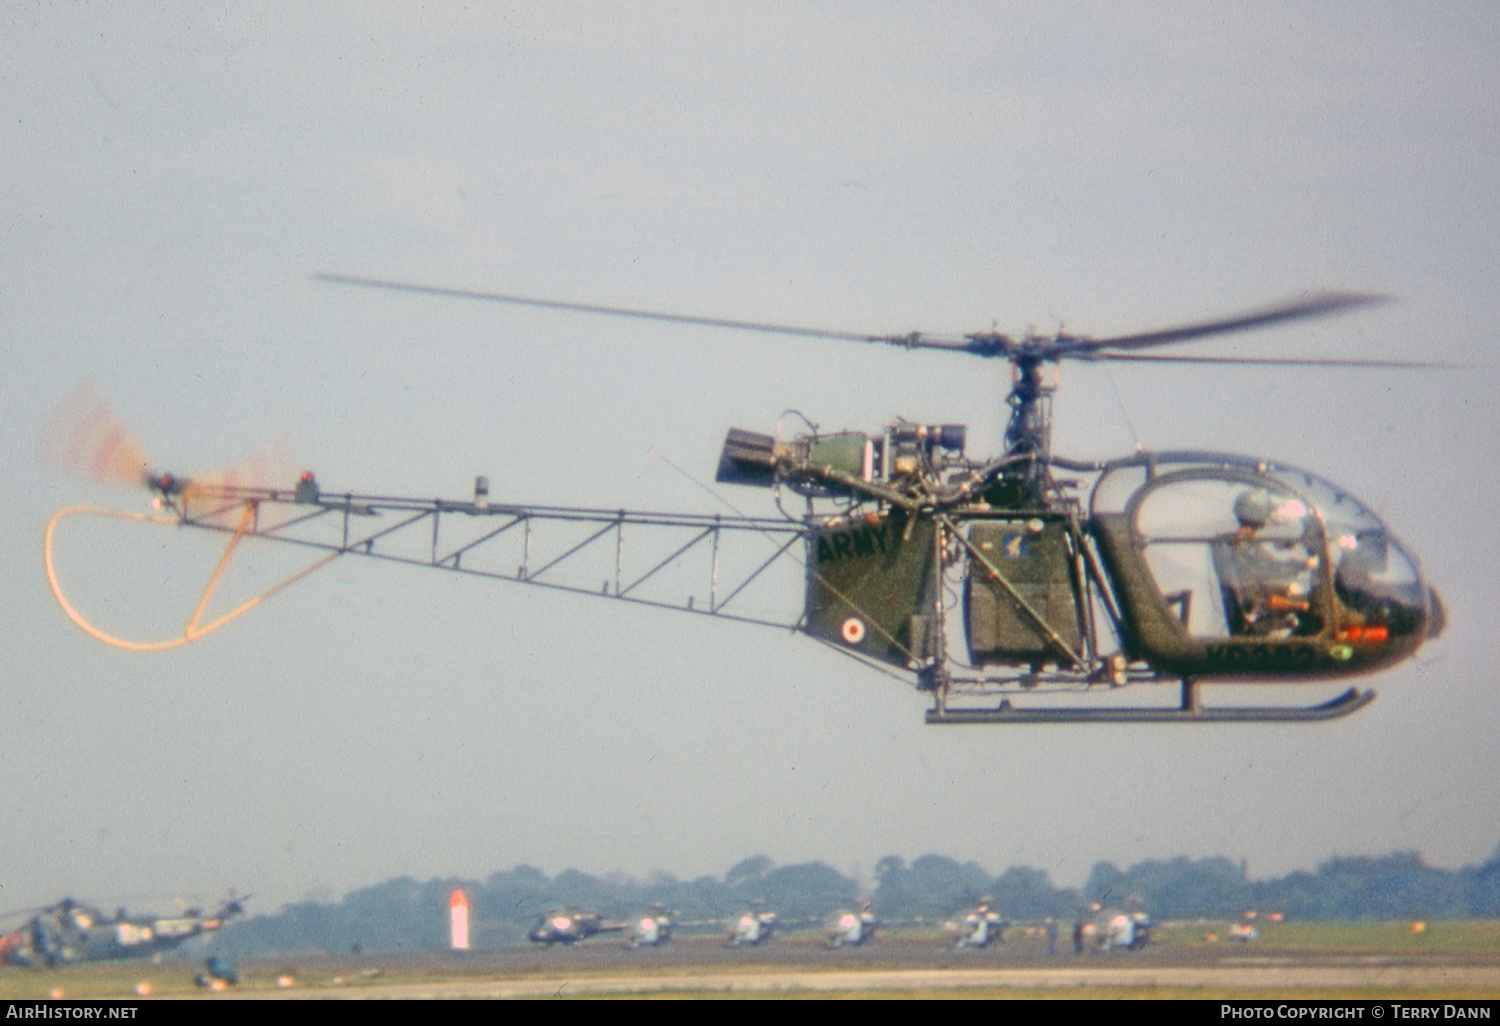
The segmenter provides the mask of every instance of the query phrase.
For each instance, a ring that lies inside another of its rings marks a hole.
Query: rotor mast
[[[1013,381],[1011,391],[1006,400],[1011,412],[1005,435],[1008,456],[1025,457],[1031,459],[1034,473],[1045,467],[1050,456],[1050,398],[1052,389],[1043,384],[1041,373],[1042,355],[1025,354],[1013,357]]]
[[[1049,488],[1047,483],[1050,458],[1051,396],[1054,389],[1043,381],[1042,364],[1057,358],[1057,347],[1065,338],[1040,339],[1029,334],[1020,340],[995,332],[967,335],[965,350],[979,356],[1005,359],[1011,366],[1011,388],[1004,401],[1010,410],[1004,437],[1007,455],[1021,469],[1020,474],[1033,487],[1036,500],[1044,501]]]

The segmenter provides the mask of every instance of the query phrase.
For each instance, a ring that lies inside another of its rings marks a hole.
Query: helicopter
[[[621,933],[627,931],[627,923],[605,921],[601,915],[591,912],[583,912],[572,909],[555,909],[540,916],[527,937],[532,942],[549,948],[555,944],[575,945],[592,936],[602,933]]]
[[[825,930],[825,934],[828,946],[833,948],[862,946],[878,939],[879,921],[872,911],[869,902],[863,902],[858,911],[844,910],[835,913]]]
[[[207,916],[199,909],[188,909],[178,916],[129,915],[122,907],[113,916],[67,897],[51,906],[26,913],[30,916],[20,930],[0,937],[0,964],[28,967],[41,964],[50,967],[77,962],[148,957],[172,950],[191,938],[218,931],[244,912],[242,899],[231,898]]]
[[[948,932],[955,935],[955,948],[986,948],[990,943],[1003,941],[1003,931],[1010,923],[993,910],[990,899],[983,899],[971,910],[960,918],[944,925]]]
[[[628,946],[632,948],[647,947],[656,947],[671,942],[673,935],[674,923],[674,914],[669,912],[664,905],[655,902],[645,914],[632,923],[627,931]]]
[[[1142,350],[1331,315],[1386,301],[1373,293],[1317,292],[1248,313],[1156,331],[1102,338],[1070,334],[875,335],[585,304],[320,273],[314,279],[333,284],[707,327],[963,353],[1011,366],[1005,448],[996,456],[969,455],[966,425],[893,421],[879,431],[767,433],[730,428],[721,451],[716,482],[772,490],[780,517],[527,505],[491,500],[488,476],[476,476],[472,499],[452,500],[325,492],[310,471],[288,489],[234,475],[195,481],[149,470],[137,448],[122,445],[110,415],[92,411],[66,439],[72,462],[144,483],[155,493],[156,518],[70,506],[47,525],[45,551],[52,592],[72,620],[101,640],[142,651],[176,646],[222,626],[281,588],[344,555],[374,558],[785,629],[789,628],[929,696],[928,724],[1317,722],[1347,716],[1374,700],[1374,690],[1352,686],[1333,699],[1308,705],[1207,705],[1203,683],[1328,683],[1395,666],[1442,632],[1447,612],[1413,556],[1368,506],[1316,474],[1262,458],[1198,451],[1137,452],[1109,461],[1073,460],[1051,452],[1052,383],[1042,369],[1074,360],[1324,367],[1435,368],[1423,362],[1157,355]],[[53,530],[64,517],[105,513],[229,534],[225,557],[182,636],[148,644],[116,638],[95,627],[66,600],[53,565]],[[281,542],[321,553],[310,566],[207,624],[201,620],[225,562],[243,538]],[[783,561],[801,563],[801,611],[773,619],[735,603]],[[712,554],[706,585],[685,600],[650,590],[694,552]],[[1150,684],[1169,688],[1167,701],[1143,705],[1078,701]],[[749,559],[732,579],[720,573],[732,548],[770,541],[771,555]],[[662,546],[627,572],[627,555],[643,550],[643,537]],[[589,557],[599,561],[568,579],[564,573]]]
[[[1154,923],[1145,912],[1139,911],[1128,913],[1118,909],[1106,909],[1095,902],[1085,914],[1081,913],[1075,925],[1074,936],[1075,951],[1081,953],[1085,948],[1101,952],[1116,950],[1139,951],[1150,943]]]
[[[775,912],[762,910],[757,908],[745,912],[729,922],[727,930],[728,942],[729,947],[756,946],[773,938],[778,923],[778,918]]]

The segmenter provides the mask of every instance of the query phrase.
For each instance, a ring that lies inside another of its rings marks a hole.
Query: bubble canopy
[[[1371,510],[1340,487],[1307,471],[1254,458],[1207,452],[1141,454],[1105,465],[1089,499],[1092,519],[1124,521],[1157,597],[1190,639],[1268,642],[1321,640],[1337,656],[1354,647],[1374,656],[1373,648],[1393,656],[1442,628],[1441,604],[1422,580],[1418,562]]]

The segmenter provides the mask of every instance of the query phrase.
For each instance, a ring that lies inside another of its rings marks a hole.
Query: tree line
[[[1091,903],[1145,911],[1156,919],[1237,918],[1246,911],[1277,912],[1298,920],[1500,918],[1500,851],[1485,863],[1449,871],[1428,866],[1416,852],[1399,852],[1377,857],[1335,857],[1313,869],[1266,880],[1250,880],[1245,863],[1218,857],[1143,861],[1123,870],[1108,862],[1096,863],[1082,888],[1055,887],[1045,870],[1015,866],[994,877],[977,864],[928,853],[909,862],[891,855],[875,864],[873,891],[861,895],[858,882],[820,861],[780,866],[764,855],[741,860],[723,876],[682,880],[663,872],[641,881],[618,874],[598,877],[569,868],[553,877],[524,864],[479,881],[447,877],[420,882],[405,876],[350,892],[339,902],[305,901],[235,923],[220,936],[223,948],[236,954],[323,951],[328,953],[437,950],[448,945],[448,899],[454,888],[464,889],[470,905],[471,937],[476,948],[521,944],[538,916],[553,908],[574,907],[626,919],[657,903],[673,911],[680,922],[712,925],[758,905],[777,912],[783,921],[815,924],[865,898],[882,920],[893,923],[939,923],[986,897],[1004,917],[1017,921],[1054,917],[1069,921]]]

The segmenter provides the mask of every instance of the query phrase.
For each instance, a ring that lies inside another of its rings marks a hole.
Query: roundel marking
[[[850,617],[843,622],[841,629],[842,636],[845,642],[851,645],[857,645],[863,642],[866,636],[866,628],[864,622],[857,617]]]

